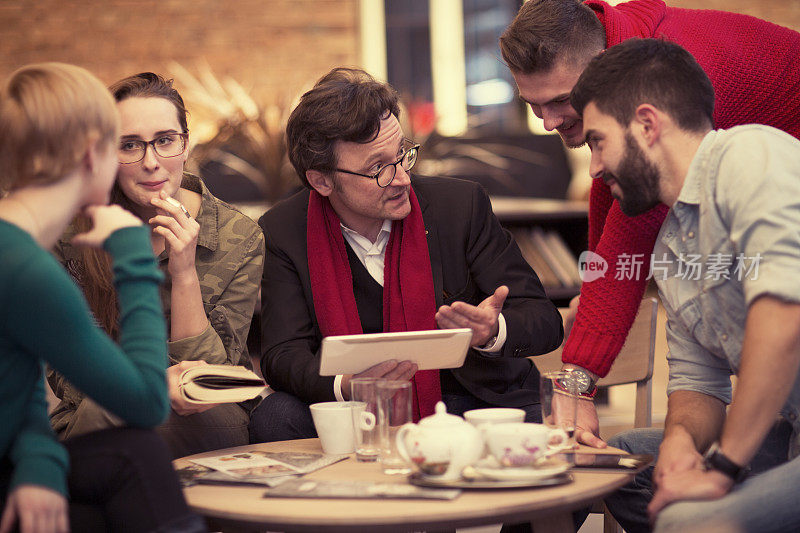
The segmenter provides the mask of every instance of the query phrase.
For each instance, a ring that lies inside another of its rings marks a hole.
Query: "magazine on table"
[[[291,479],[297,479],[301,474],[294,473],[286,475],[258,476],[254,476],[240,477],[231,475],[224,472],[211,470],[207,473],[201,475],[194,479],[192,484],[211,485],[227,485],[246,486],[275,487]]]
[[[346,459],[349,455],[328,455],[319,453],[297,452],[281,452],[249,451],[195,459],[190,459],[195,465],[210,469],[210,471],[199,474],[192,480],[197,483],[213,483],[263,484],[271,486],[292,477],[305,474]]]
[[[264,497],[309,498],[352,498],[385,499],[422,499],[453,500],[463,492],[459,489],[424,488],[404,483],[377,483],[368,481],[292,479],[268,490],[264,493]]]
[[[177,475],[181,486],[185,488],[200,484],[221,485],[256,486],[264,486],[273,487],[290,479],[295,479],[299,474],[294,473],[290,475],[270,477],[262,477],[250,479],[234,476],[204,466],[192,464],[176,470]]]

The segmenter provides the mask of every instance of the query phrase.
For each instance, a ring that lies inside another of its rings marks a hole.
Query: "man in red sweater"
[[[601,0],[528,0],[500,38],[501,52],[517,83],[519,95],[544,122],[546,130],[556,130],[569,148],[584,145],[583,122],[570,104],[569,94],[589,61],[605,49],[630,38],[658,37],[680,44],[690,52],[711,79],[716,95],[714,119],[717,128],[729,128],[738,124],[757,123],[773,126],[800,138],[800,33],[748,16],[718,11],[668,8],[662,0],[636,0],[612,6]],[[563,350],[563,366],[584,373],[584,401],[580,401],[576,438],[587,445],[604,447],[592,398],[596,379],[606,375],[623,344],[633,322],[648,281],[650,255],[668,208],[662,204],[636,217],[625,216],[604,181],[594,179],[590,196],[588,248],[608,261],[607,276],[582,284],[580,297],[570,307],[577,310]],[[630,275],[625,266],[641,260],[641,276]]]

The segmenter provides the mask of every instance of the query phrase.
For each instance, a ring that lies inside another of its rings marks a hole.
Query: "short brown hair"
[[[33,184],[42,185],[58,181],[77,167],[84,151],[93,140],[115,142],[119,134],[119,120],[114,101],[109,92],[95,76],[81,67],[60,63],[41,63],[22,67],[12,74],[0,92],[0,188],[9,191]]]
[[[502,56],[510,71],[525,74],[545,72],[551,69],[557,60],[580,61],[588,55],[593,55],[606,47],[605,30],[592,9],[577,0],[529,0],[522,5],[517,15],[501,36],[499,40]]]
[[[179,123],[184,133],[188,133],[187,110],[181,95],[173,86],[173,81],[151,72],[145,72],[126,77],[116,82],[109,87],[114,99],[118,102],[135,97],[148,98],[152,97],[165,99],[169,101],[175,106]]]
[[[627,127],[633,119],[639,105],[649,103],[670,115],[680,128],[693,132],[703,132],[713,127],[713,116],[715,96],[711,81],[692,55],[679,45],[664,40],[650,39],[630,39],[610,48],[592,60],[583,72],[571,93],[571,105],[581,116],[587,104],[593,102],[600,111],[613,117],[622,127]]]
[[[312,89],[304,94],[289,117],[286,130],[286,141],[290,160],[304,185],[310,188],[305,171],[316,170],[328,173],[336,169],[335,142],[340,141],[366,143],[374,139],[380,131],[380,122],[391,114],[399,117],[399,98],[397,93],[390,85],[378,81],[361,69],[339,67],[332,70],[318,81]]]

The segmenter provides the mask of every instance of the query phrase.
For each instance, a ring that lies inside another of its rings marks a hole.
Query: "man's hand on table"
[[[599,437],[599,421],[595,405],[592,400],[579,398],[577,405],[577,412],[575,428],[575,436],[576,442],[596,448],[603,448],[607,447],[607,443]]]
[[[498,318],[503,308],[504,302],[509,292],[508,286],[499,286],[494,293],[476,306],[460,301],[454,302],[450,305],[442,305],[435,315],[437,323],[440,329],[471,328],[473,333],[471,343],[472,347],[478,347],[485,346],[489,340],[498,335],[499,328]]]
[[[411,379],[418,370],[418,366],[414,363],[410,361],[404,361],[388,360],[373,366],[357,374],[342,375],[341,390],[342,397],[346,400],[350,400],[350,380],[354,378],[369,377],[384,378],[388,380],[394,380],[407,381]]]
[[[586,445],[596,448],[606,448],[608,444],[599,437],[599,421],[595,405],[592,398],[578,396],[580,397],[577,403],[577,413],[575,427],[575,438],[577,443]],[[598,376],[583,368],[570,364],[564,364],[561,370],[568,370],[577,368],[591,375],[592,379],[597,380]]]

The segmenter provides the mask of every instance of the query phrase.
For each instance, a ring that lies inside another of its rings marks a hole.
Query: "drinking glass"
[[[386,380],[382,378],[355,378],[350,381],[352,401],[359,402],[352,412],[355,440],[355,451],[357,460],[363,462],[373,462],[377,460],[380,453],[381,445],[380,433],[378,425],[378,409],[377,384]]]
[[[557,443],[551,441],[550,446],[566,449],[570,449],[576,446],[574,435],[577,413],[578,391],[578,383],[570,371],[557,371],[540,374],[540,397],[543,423],[549,427],[562,429],[567,435],[566,442]]]
[[[410,466],[403,458],[397,450],[396,439],[397,432],[403,425],[412,421],[412,390],[410,381],[390,380],[377,383],[378,407],[378,422],[381,442],[380,461],[385,474],[407,474],[411,471]]]

